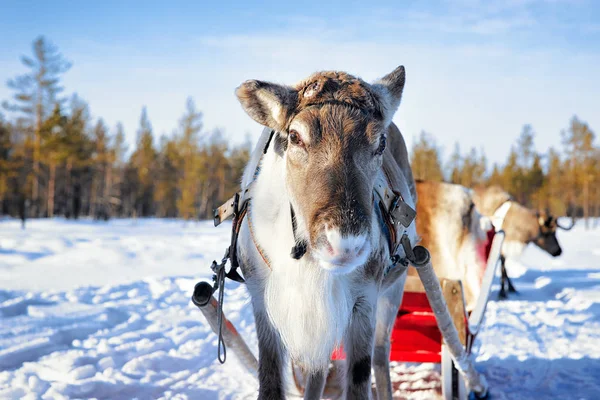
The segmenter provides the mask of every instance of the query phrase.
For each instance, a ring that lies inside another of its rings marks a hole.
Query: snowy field
[[[186,398],[207,400],[256,398],[257,384],[231,353],[225,366],[216,361],[216,337],[205,323],[201,314],[189,301],[192,289],[198,279],[210,277],[208,266],[213,259],[221,257],[228,239],[228,226],[213,228],[210,222],[195,223],[151,220],[119,220],[106,223],[88,221],[72,222],[57,219],[29,221],[27,230],[21,230],[19,220],[0,220],[0,399],[32,399],[93,398],[116,399]],[[489,303],[485,327],[479,336],[475,348],[479,369],[485,373],[491,386],[491,399],[600,399],[600,229],[585,231],[580,223],[572,232],[558,232],[564,252],[562,257],[554,259],[531,245],[519,262],[510,262],[508,268],[520,293],[505,301]],[[439,395],[439,370],[432,364],[415,365],[394,364],[393,371],[397,398],[432,399]],[[227,282],[225,312],[254,350],[257,344],[247,292],[243,286]]]

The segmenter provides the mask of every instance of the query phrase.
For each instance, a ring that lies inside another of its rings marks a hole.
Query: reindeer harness
[[[404,259],[397,254],[400,246],[407,247],[402,239],[405,230],[414,220],[416,213],[404,200],[399,190],[396,189],[391,174],[383,165],[383,173],[375,183],[373,196],[375,209],[383,231],[388,243],[391,262],[385,273],[398,262],[407,263]],[[225,276],[237,282],[245,282],[236,270],[239,266],[236,249],[237,239],[244,218],[247,214],[251,199],[248,197],[249,187],[237,193],[221,206],[214,210],[214,223],[216,227],[224,221],[233,216],[231,245],[229,250],[229,258],[231,262],[231,269]],[[296,245],[292,248],[290,254],[292,258],[298,260],[304,255],[307,249],[306,241],[298,239],[296,234],[297,226],[294,209],[290,204],[290,213]],[[279,135],[273,129],[263,151],[263,155],[270,149],[273,137]],[[266,264],[270,267],[270,264],[260,247],[253,239],[255,245]],[[255,180],[260,171],[260,164],[254,174]],[[251,227],[251,218],[247,219]]]

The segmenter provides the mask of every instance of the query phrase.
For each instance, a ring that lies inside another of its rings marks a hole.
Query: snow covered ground
[[[29,221],[27,230],[21,230],[19,220],[0,220],[0,399],[31,399],[92,398],[121,399],[140,398],[243,399],[256,397],[257,384],[231,353],[225,366],[216,361],[216,337],[205,323],[200,312],[190,304],[189,297],[196,280],[210,277],[208,266],[213,259],[221,257],[228,239],[228,226],[213,228],[210,222],[194,223],[152,220],[120,220],[104,223],[89,221],[72,222],[58,219]],[[573,231],[558,233],[564,252],[562,257],[554,259],[531,245],[519,262],[510,262],[508,268],[520,293],[506,301],[489,303],[485,328],[479,335],[475,348],[479,368],[489,379],[493,399],[600,399],[600,229],[586,232],[580,223]],[[397,398],[432,399],[439,394],[439,369],[435,366],[394,364],[393,373]],[[252,349],[256,350],[256,339],[247,291],[243,286],[227,282],[225,311]]]

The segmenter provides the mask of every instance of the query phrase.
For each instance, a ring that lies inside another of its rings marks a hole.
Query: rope
[[[225,270],[223,263],[218,271],[217,280],[218,284],[220,288],[218,299],[218,305],[217,309],[218,315],[218,359],[221,364],[224,364],[226,360],[226,347],[223,338],[222,330],[223,320],[223,312],[224,292]]]

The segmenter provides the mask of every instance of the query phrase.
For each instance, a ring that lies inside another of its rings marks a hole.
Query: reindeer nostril
[[[328,241],[326,242],[327,246],[327,249],[328,253],[332,255],[334,254],[334,250],[330,242]]]

